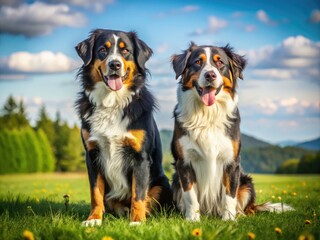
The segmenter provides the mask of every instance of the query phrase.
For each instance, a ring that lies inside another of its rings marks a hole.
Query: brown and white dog
[[[246,65],[246,60],[241,56],[234,53],[231,47],[198,46],[191,42],[190,47],[182,53],[172,57],[172,63],[177,79],[181,76],[178,86],[177,93],[178,102],[174,111],[175,122],[172,143],[172,153],[174,157],[176,172],[173,179],[173,197],[180,211],[184,213],[187,220],[199,222],[201,214],[221,216],[223,220],[234,220],[238,213],[251,213],[255,211],[282,211],[281,205],[268,203],[260,205],[255,205],[255,192],[251,177],[242,173],[240,162],[240,150],[241,146],[240,131],[240,117],[237,105],[238,97],[236,92],[237,78],[243,79],[242,73]],[[284,205],[285,210],[291,210],[289,206]]]
[[[155,99],[144,84],[148,73],[145,64],[152,54],[152,50],[141,40],[137,37],[136,33],[101,29],[97,29],[91,33],[90,37],[81,42],[76,46],[76,50],[84,63],[79,72],[82,88],[76,104],[82,125],[82,138],[86,153],[86,161],[90,183],[91,203],[91,213],[83,225],[101,225],[104,212],[126,215],[130,214],[131,223],[138,223],[145,220],[148,212],[159,204],[163,206],[172,202],[172,194],[168,180],[164,173],[162,166],[162,157],[160,136],[153,115],[155,107]]]

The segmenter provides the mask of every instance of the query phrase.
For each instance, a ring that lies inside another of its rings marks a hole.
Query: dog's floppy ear
[[[144,69],[145,69],[145,64],[152,55],[153,53],[152,49],[148,46],[145,42],[138,38],[136,32],[129,32],[129,35],[134,44],[134,54],[135,60],[138,65],[139,68]]]
[[[233,50],[233,48],[229,46],[229,44],[226,45],[226,46],[222,48],[225,52],[227,55],[229,59],[230,68],[234,78],[235,79],[239,78],[243,80],[243,70],[245,69],[247,62],[245,58],[244,57],[234,53]]]
[[[80,56],[84,63],[84,66],[87,66],[91,62],[93,53],[94,42],[96,38],[97,32],[95,31],[93,31],[88,39],[86,39],[78,44],[75,48],[79,56]]]
[[[176,74],[176,79],[180,78],[179,77],[184,71],[186,67],[187,63],[188,60],[194,47],[196,47],[196,44],[193,42],[191,42],[189,48],[186,50],[181,54],[177,55],[173,55],[171,58],[173,68]]]

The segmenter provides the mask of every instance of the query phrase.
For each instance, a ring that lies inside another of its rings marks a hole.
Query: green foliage
[[[84,151],[81,140],[80,134],[80,130],[76,125],[72,128],[71,128],[68,136],[68,140],[66,145],[64,146],[63,150],[64,152],[63,157],[60,161],[60,167],[62,171],[74,171],[82,169],[85,169],[84,152]]]
[[[29,126],[29,122],[27,118],[24,104],[22,100],[21,99],[18,105],[13,97],[14,96],[9,96],[9,97],[5,103],[3,108],[1,112],[2,113],[0,117],[0,128],[5,129],[10,129],[21,128]]]
[[[298,165],[297,169],[297,173],[320,173],[320,152],[316,153],[318,154],[307,154],[303,156],[302,157]]]
[[[289,159],[285,161],[284,161],[277,170],[276,173],[285,174],[293,174],[297,173],[297,168],[299,163],[299,159]]]
[[[5,130],[0,130],[0,141],[1,155],[0,162],[1,166],[0,170],[0,174],[13,173],[20,173],[49,171],[53,171],[54,158],[50,147],[47,138],[43,132],[37,132],[29,127],[21,129]]]
[[[282,148],[278,146],[268,146],[270,147],[258,148],[254,148],[246,149],[242,150],[241,155],[242,166],[246,172],[267,173],[274,173],[281,164],[288,159],[296,158],[297,159],[301,158],[305,154],[310,152],[310,151],[298,148],[292,147],[288,147]]]
[[[37,131],[37,135],[40,142],[40,146],[42,154],[40,158],[43,160],[42,168],[42,172],[53,172],[55,168],[55,160],[52,148],[51,147],[46,135],[42,129],[40,129]]]
[[[52,121],[47,114],[45,106],[42,106],[39,111],[39,116],[34,129],[31,128],[27,115],[25,106],[22,100],[17,104],[13,96],[10,96],[4,105],[0,117],[0,145],[1,157],[0,162],[1,166],[0,170],[0,174],[11,173],[44,172],[51,172],[55,170],[62,171],[72,171],[84,169],[84,151],[80,136],[80,129],[76,126],[70,128],[67,123],[62,121],[58,111],[56,120]]]

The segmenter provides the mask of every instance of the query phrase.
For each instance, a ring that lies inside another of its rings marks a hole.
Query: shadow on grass
[[[81,221],[85,219],[89,213],[90,209],[90,203],[80,202],[75,203],[69,202],[67,207],[63,198],[60,202],[49,199],[36,199],[30,198],[24,195],[20,195],[14,196],[9,194],[0,198],[0,215],[7,214],[12,218],[19,218],[23,216],[51,216],[55,216],[61,214],[65,216],[68,216]]]

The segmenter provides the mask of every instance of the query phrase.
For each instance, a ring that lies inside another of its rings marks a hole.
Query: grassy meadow
[[[297,175],[291,176],[269,175],[253,175],[255,183],[258,203],[269,201],[277,202],[282,201],[293,206],[296,211],[277,214],[273,213],[260,213],[256,215],[247,217],[238,217],[237,222],[224,222],[220,219],[203,216],[200,223],[188,223],[177,213],[159,213],[148,218],[146,222],[139,226],[129,226],[128,218],[116,218],[110,215],[105,215],[103,224],[99,227],[90,227],[86,228],[81,226],[81,221],[85,220],[90,210],[89,186],[86,174],[41,174],[19,175],[0,175],[0,239],[23,239],[23,234],[25,239],[39,239],[96,239],[100,240],[121,239],[203,239],[303,239],[320,239],[320,175]],[[64,195],[69,194],[69,202],[66,207]]]

